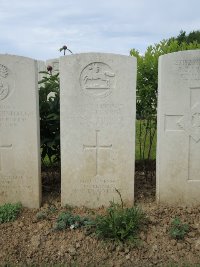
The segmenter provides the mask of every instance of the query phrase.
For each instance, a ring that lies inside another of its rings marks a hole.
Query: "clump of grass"
[[[143,225],[144,221],[146,221],[146,217],[142,210],[138,207],[124,208],[122,202],[122,205],[117,204],[111,201],[110,206],[107,210],[107,214],[103,216],[97,216],[96,221],[96,234],[100,237],[108,239],[112,239],[114,240],[123,242],[127,240],[132,242],[136,242],[138,239],[138,233],[141,228]]]
[[[48,216],[47,212],[43,211],[41,211],[37,213],[36,216],[37,220],[43,220],[47,218]]]
[[[22,207],[21,203],[11,204],[12,203],[7,203],[1,206],[0,207],[0,224],[3,223],[13,221],[17,218],[22,209]]]
[[[62,212],[57,219],[57,221],[54,227],[54,230],[63,230],[67,228],[74,229],[75,229],[86,226],[92,223],[90,219],[86,217],[82,217],[78,215],[75,215],[70,212]]]
[[[52,214],[56,212],[57,210],[57,208],[53,205],[52,205],[48,207],[48,209],[47,213]]]
[[[57,208],[53,205],[49,206],[47,206],[49,207],[45,209],[41,211],[40,210],[37,214],[36,212],[36,219],[39,220],[43,220],[47,219],[53,214],[57,212]]]
[[[175,239],[184,239],[185,235],[188,233],[189,229],[189,225],[187,224],[182,223],[179,217],[176,217],[171,223],[170,229],[169,232],[171,237]]]
[[[120,192],[116,188],[116,192],[118,193],[121,200],[121,205],[110,201],[110,205],[107,211],[106,215],[98,215],[92,219],[87,217],[80,217],[82,216],[72,214],[70,211],[62,212],[57,219],[57,221],[54,227],[54,230],[63,230],[67,228],[76,229],[81,227],[85,227],[86,234],[93,234],[104,239],[108,239],[117,241],[121,242],[130,241],[136,245],[139,239],[138,236],[139,231],[147,220],[146,216],[142,210],[138,207],[134,206],[130,208],[125,208],[123,202]]]

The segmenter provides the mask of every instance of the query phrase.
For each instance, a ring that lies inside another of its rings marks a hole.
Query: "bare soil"
[[[0,266],[32,266],[50,266],[54,264],[62,264],[65,266],[153,266],[166,266],[171,263],[175,263],[179,266],[184,263],[193,264],[200,264],[200,206],[195,208],[187,207],[180,207],[158,206],[155,201],[155,173],[151,171],[151,177],[145,178],[141,170],[136,172],[135,198],[136,204],[140,206],[146,213],[149,219],[148,223],[144,229],[140,234],[140,241],[135,248],[127,244],[119,244],[114,242],[99,240],[95,236],[87,234],[84,229],[57,231],[53,231],[57,215],[66,208],[61,208],[60,201],[60,178],[59,171],[53,169],[43,172],[43,203],[41,208],[32,210],[24,208],[18,219],[14,222],[0,224]],[[189,231],[184,240],[176,240],[171,238],[169,234],[170,223],[176,216],[180,217],[181,221],[189,224]],[[100,213],[105,211],[104,207],[94,210],[83,208],[75,208],[73,212],[82,215],[88,215]],[[40,220],[36,219],[36,214],[40,211],[48,211],[49,215],[46,219]]]

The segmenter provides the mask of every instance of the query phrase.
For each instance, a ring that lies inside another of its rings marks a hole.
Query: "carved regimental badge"
[[[95,62],[86,66],[82,71],[80,77],[80,83],[81,87],[86,94],[96,96],[104,97],[110,95],[115,84],[115,74],[112,70],[110,66],[104,63],[100,62]]]
[[[0,64],[0,100],[2,100],[6,98],[8,96],[9,92],[9,86],[7,82],[8,71],[7,67],[3,66],[5,65]]]

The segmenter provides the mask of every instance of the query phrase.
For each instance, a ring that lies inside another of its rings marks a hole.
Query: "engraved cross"
[[[200,152],[200,87],[196,87],[194,88],[190,88],[190,98],[188,108],[188,112],[183,115],[184,114],[176,115],[165,115],[165,131],[168,132],[176,132],[174,131],[184,132],[188,137],[189,146],[188,149],[189,149],[188,154],[188,180],[200,180],[200,167],[199,162]]]
[[[99,145],[99,132],[101,131],[97,130],[96,131],[96,140],[95,145],[83,145],[83,149],[86,150],[95,150],[96,152],[96,175],[98,174],[99,166],[98,160],[99,156],[99,150],[104,149],[111,149],[112,145],[113,144],[109,145]]]
[[[190,88],[190,108],[188,113],[184,115],[165,115],[165,130],[168,131],[185,131],[188,136],[191,136],[193,140],[197,143],[200,141],[200,88]]]

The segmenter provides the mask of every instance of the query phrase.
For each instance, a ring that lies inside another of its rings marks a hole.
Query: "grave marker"
[[[200,156],[200,50],[173,53],[160,57],[159,62],[159,95],[158,118],[158,129],[157,168],[157,198],[159,202],[164,202],[174,204],[196,204],[200,203],[200,166],[199,162]]]
[[[66,204],[79,206],[98,207],[102,205],[108,206],[110,201],[120,202],[120,198],[115,189],[119,190],[125,203],[132,204],[134,199],[134,175],[135,153],[135,98],[136,76],[136,58],[112,54],[90,53],[61,57],[60,62],[61,98],[61,195],[62,206]]]
[[[13,203],[17,202],[21,202],[25,207],[36,208],[40,207],[41,195],[40,172],[40,157],[39,134],[39,117],[38,94],[38,66],[37,61],[23,57],[7,55],[0,55],[0,205],[9,202]]]

